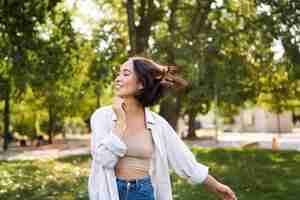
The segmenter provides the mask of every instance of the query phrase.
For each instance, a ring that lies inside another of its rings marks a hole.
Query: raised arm
[[[93,113],[90,120],[91,130],[91,154],[93,159],[100,165],[106,168],[114,168],[119,158],[125,155],[127,148],[125,143],[121,140],[119,128],[114,126],[113,129],[109,130],[109,119],[106,113],[106,109],[100,108]]]

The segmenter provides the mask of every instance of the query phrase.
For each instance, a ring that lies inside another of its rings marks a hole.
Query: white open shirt
[[[202,164],[197,162],[194,155],[188,147],[180,138],[168,122],[160,115],[150,110],[146,107],[145,110],[146,126],[151,129],[151,132],[154,143],[154,155],[151,161],[149,172],[154,189],[155,200],[172,200],[172,191],[170,177],[170,169],[174,169],[177,175],[187,178],[190,184],[202,183],[208,175],[208,167]],[[126,144],[112,131],[117,118],[110,104],[97,109],[92,115],[90,122],[92,134],[91,137],[91,153],[92,157],[91,170],[89,177],[88,186],[89,200],[119,200],[115,172],[114,168],[118,161],[118,159],[126,154]]]

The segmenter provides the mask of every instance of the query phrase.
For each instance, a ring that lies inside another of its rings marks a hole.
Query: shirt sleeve
[[[99,164],[105,168],[114,168],[119,158],[125,155],[127,148],[126,144],[112,131],[113,129],[109,130],[108,121],[106,114],[104,110],[100,108],[100,109],[95,111],[92,115],[90,120],[91,134],[91,154],[93,159]]]
[[[193,185],[198,183],[202,183],[208,175],[208,166],[200,163],[196,160],[195,156],[189,148],[181,139],[171,125],[164,119],[164,130],[163,132],[166,149],[167,156],[168,162],[175,171],[176,174],[182,177],[187,179],[189,183]]]

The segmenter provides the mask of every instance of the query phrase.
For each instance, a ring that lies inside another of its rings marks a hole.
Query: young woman
[[[187,82],[176,75],[176,67],[160,65],[149,59],[142,57],[132,57],[120,66],[119,72],[114,82],[114,90],[115,94],[112,105],[102,107],[96,110],[91,117],[91,128],[92,132],[91,145],[92,163],[88,186],[90,200],[172,200],[172,193],[169,170],[173,168],[176,174],[187,179],[192,184],[197,184],[202,183],[207,190],[215,193],[224,200],[236,200],[234,192],[227,186],[219,182],[208,173],[208,167],[196,161],[192,152],[178,136],[175,131],[163,117],[149,110],[147,107],[156,104],[163,95],[165,90],[170,87],[181,88],[185,86]]]

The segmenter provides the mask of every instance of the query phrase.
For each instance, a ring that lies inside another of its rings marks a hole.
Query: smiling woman
[[[114,82],[116,91],[119,96],[133,95],[143,106],[151,106],[157,103],[164,93],[167,88],[172,87],[175,89],[181,89],[188,85],[188,82],[176,75],[177,71],[178,71],[176,66],[161,65],[149,59],[142,57],[131,57],[128,61],[121,65],[117,74],[117,77]]]
[[[89,177],[89,194],[91,200],[172,200],[172,192],[170,178],[169,169],[173,168],[177,175],[188,179],[191,184],[202,183],[210,190],[220,195],[225,200],[236,200],[235,196],[229,187],[220,183],[208,174],[208,167],[198,162],[192,152],[179,137],[175,131],[167,121],[161,116],[149,110],[147,107],[154,105],[159,101],[167,88],[183,89],[188,83],[177,75],[177,68],[173,66],[160,65],[152,60],[142,57],[136,57],[130,58],[120,66],[117,76],[113,82],[115,94],[112,105],[102,107],[96,110],[91,117],[91,128],[92,132],[91,143],[91,152],[93,159],[91,173]]]

